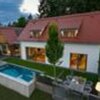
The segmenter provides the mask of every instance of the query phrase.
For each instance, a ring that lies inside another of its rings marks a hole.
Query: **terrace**
[[[44,87],[45,85],[53,87],[55,85],[51,83],[54,81],[52,80],[53,76],[53,66],[44,64],[35,63],[23,60],[16,58],[8,58],[3,61],[7,61],[7,62],[16,64],[28,67],[29,68],[41,71],[45,73],[44,76],[38,76],[38,82],[45,84]],[[71,71],[70,69],[57,67],[56,69],[57,75],[58,76],[59,76],[59,79],[63,81],[64,80],[67,78],[65,77],[73,73],[74,76],[82,77],[88,81],[92,81],[93,83],[92,90],[89,96],[89,100],[93,100],[91,99],[90,98],[90,97],[94,98],[92,97],[97,96],[97,91],[95,90],[95,86],[98,80],[98,76],[97,74],[89,73],[82,72],[76,71],[75,70]],[[0,86],[0,90],[2,93],[1,95],[0,93],[0,97],[1,97],[5,98],[1,100],[6,100],[6,98],[9,98],[11,100],[9,97],[11,96],[8,96],[14,94],[14,96],[12,100],[16,98],[16,100],[28,100],[28,99],[30,100],[36,97],[36,99],[34,100],[41,100],[42,97],[45,100],[45,98],[48,98],[48,100],[52,100],[52,95],[42,91],[36,89],[30,98],[26,98],[20,95],[15,92],[12,92],[11,90],[7,89],[2,86]],[[55,91],[52,92],[54,93],[57,90],[62,91],[60,90],[64,91],[65,90],[65,92],[64,92],[63,91],[63,96],[64,98],[64,93],[65,93],[67,97],[68,98],[72,100],[79,100],[77,99],[81,97],[80,96],[83,98],[82,95],[79,95],[78,96],[74,94],[72,93],[74,92],[71,92],[67,94],[67,91],[62,87],[58,87],[58,86],[59,85],[55,86]],[[3,96],[8,90],[8,92],[10,91],[9,95],[3,97]],[[97,99],[92,99],[95,100],[99,100],[100,98],[97,97]],[[58,75],[60,74],[60,76]],[[5,91],[3,92],[1,91]],[[39,94],[40,92],[40,96]],[[57,94],[59,94],[58,92]]]

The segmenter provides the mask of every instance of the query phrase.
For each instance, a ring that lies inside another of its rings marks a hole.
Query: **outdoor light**
[[[100,82],[97,82],[95,89],[99,92],[100,92]]]

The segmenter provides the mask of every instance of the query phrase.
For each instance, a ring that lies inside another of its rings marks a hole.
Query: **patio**
[[[54,82],[53,96],[54,100],[58,99],[59,100],[62,98],[62,100],[67,100],[65,99],[72,100],[83,100],[85,97],[85,100],[89,100],[89,95],[91,94],[92,90],[92,85],[93,85],[92,81],[87,81],[85,78],[76,76],[72,76],[68,75],[64,81],[60,82]]]
[[[69,90],[65,90],[67,89],[61,87],[55,86],[54,88],[53,95],[53,99],[56,100],[82,100],[81,95],[77,94],[76,94],[73,92]]]
[[[26,66],[33,69],[43,71],[45,74],[45,76],[42,76],[39,78],[44,80],[41,80],[41,82],[46,84],[48,85],[54,86],[51,84],[52,82],[51,78],[50,80],[51,82],[49,85],[48,83],[49,78],[47,79],[46,80],[47,76],[50,76],[52,79],[53,75],[53,68],[52,66],[43,64],[35,63],[23,60],[16,58],[8,58],[4,60],[10,63],[13,63],[21,65]],[[90,95],[93,99],[93,97],[95,98],[94,95],[95,95],[96,97],[97,93],[95,90],[95,86],[98,80],[98,75],[90,73],[77,72],[75,70],[73,75],[76,76],[85,78],[84,79],[83,83],[85,84],[87,80],[88,82],[89,80],[93,82],[92,89],[91,93],[87,96],[90,97]],[[78,100],[78,98],[83,97],[84,97],[81,93],[77,93],[72,91],[74,89],[70,90],[72,89],[69,90],[69,88],[67,92],[66,90],[66,95],[68,100]],[[68,69],[57,67],[57,77],[63,70],[64,72],[59,78],[63,80],[66,80],[67,78],[66,76],[70,75],[71,71]],[[95,100],[99,100],[100,98],[99,99],[94,99]],[[62,88],[65,89],[65,87]],[[60,89],[59,93],[61,91]],[[45,80],[47,81],[42,81]],[[52,97],[51,94],[50,96]],[[55,97],[54,99],[56,100]],[[92,100],[92,99],[88,99],[91,100]],[[96,98],[98,98],[97,96]],[[57,100],[59,100],[58,98]],[[80,98],[79,100],[81,100]],[[92,93],[92,96],[91,95]]]
[[[66,78],[66,80],[63,80],[65,81],[61,84],[66,88],[69,88],[70,90],[75,91],[79,93],[85,94],[89,95],[90,91],[91,93],[92,91],[93,82],[91,81],[87,81],[87,79],[82,77],[76,76],[72,76],[68,75]]]
[[[77,92],[69,90],[70,89],[66,90],[65,88],[59,86],[55,86],[53,94],[53,100],[100,100],[100,97],[96,96],[97,95],[89,94],[88,96],[86,95],[81,94]]]

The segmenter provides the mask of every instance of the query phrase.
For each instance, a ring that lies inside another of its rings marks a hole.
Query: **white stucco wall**
[[[83,54],[87,54],[87,69],[85,69],[89,72],[92,72],[97,73],[98,66],[99,52],[99,46],[95,45],[87,45],[83,44],[85,45],[79,44],[65,44],[64,57],[63,56],[64,62],[64,64],[62,65],[67,66],[69,67],[70,65],[70,53],[76,53]]]
[[[38,43],[40,42],[20,42],[21,54],[21,58],[25,60],[27,59],[26,54],[26,48],[29,47],[34,47],[41,48],[45,48],[46,43],[42,42]]]
[[[69,67],[70,65],[70,53],[76,53],[83,54],[87,54],[87,69],[85,69],[89,72],[97,73],[98,66],[98,62],[99,54],[100,46],[98,45],[94,45],[80,44],[65,44],[64,47],[64,54],[62,59],[63,63],[59,66],[65,67]],[[22,42],[20,43],[21,49],[21,58],[26,60],[27,59],[26,56],[26,47],[34,47],[45,48],[46,43],[42,42]],[[48,63],[47,59],[46,58],[46,63]]]

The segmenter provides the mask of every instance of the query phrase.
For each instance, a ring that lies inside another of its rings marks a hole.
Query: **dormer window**
[[[32,30],[31,29],[30,34],[31,39],[32,37],[36,37],[36,38],[40,36],[41,36],[42,32],[43,31],[37,30]]]
[[[64,30],[62,30],[60,31],[62,36],[64,36]]]
[[[74,38],[72,37],[77,37],[78,33],[78,29],[61,29],[60,34],[61,32],[62,37],[69,37]]]

